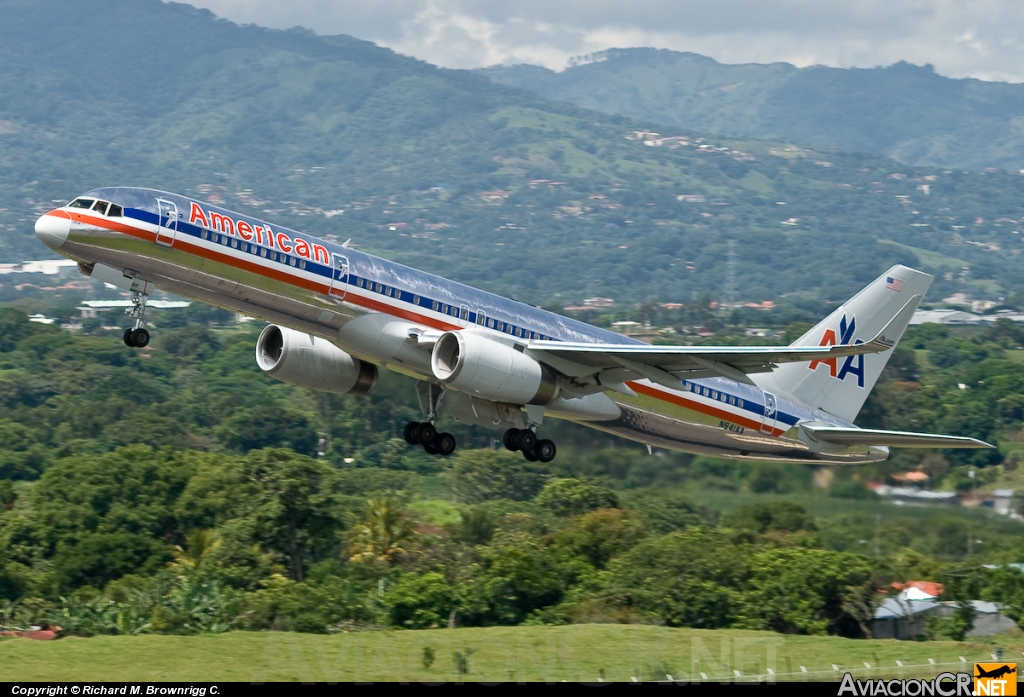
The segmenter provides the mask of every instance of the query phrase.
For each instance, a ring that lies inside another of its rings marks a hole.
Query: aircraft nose
[[[35,224],[35,232],[39,239],[50,248],[54,250],[60,249],[68,238],[71,227],[71,218],[64,213],[56,210],[45,214],[38,219]]]

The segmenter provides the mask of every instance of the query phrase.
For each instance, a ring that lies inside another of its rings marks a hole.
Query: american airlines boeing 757
[[[47,246],[78,262],[80,272],[133,293],[132,326],[125,330],[124,343],[138,348],[149,344],[145,303],[155,287],[270,322],[256,341],[257,365],[274,378],[313,390],[362,396],[375,388],[378,366],[415,378],[424,421],[406,424],[404,439],[433,453],[449,456],[456,448],[454,437],[435,428],[440,416],[504,431],[503,444],[531,460],[552,461],[556,444],[537,435],[545,417],[561,418],[658,448],[739,459],[852,465],[886,459],[891,447],[992,448],[974,438],[858,428],[852,424],[929,286],[933,277],[902,265],[895,265],[789,346],[652,346],[599,328],[352,249],[183,196],[142,188],[98,188],[38,218],[34,231]]]

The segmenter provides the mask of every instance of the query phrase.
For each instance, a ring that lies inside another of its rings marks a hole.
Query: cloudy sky
[[[648,46],[701,53],[725,63],[786,61],[801,66],[820,64],[842,67],[872,67],[904,60],[917,64],[931,63],[944,76],[1024,82],[1024,3],[1019,0],[188,0],[235,22],[282,28],[303,26],[322,34],[348,34],[445,67],[468,68],[499,64],[530,63],[561,70],[574,57],[613,47]]]

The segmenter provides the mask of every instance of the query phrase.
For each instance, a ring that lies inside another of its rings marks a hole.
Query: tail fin
[[[905,331],[914,311],[932,282],[932,276],[902,265],[895,265],[793,343],[794,347],[860,343],[871,339],[885,328],[886,340],[893,341],[893,350]],[[849,422],[854,420],[892,353],[891,349],[883,352],[822,361],[781,365],[768,375],[758,376],[757,382],[767,389],[774,389]]]

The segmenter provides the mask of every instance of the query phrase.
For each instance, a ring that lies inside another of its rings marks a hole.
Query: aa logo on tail
[[[846,356],[841,367],[837,365],[838,358],[811,361],[808,368],[813,371],[817,369],[819,365],[827,366],[831,377],[844,381],[848,375],[856,376],[858,388],[864,388],[864,355]],[[848,320],[844,313],[840,321],[838,343],[835,330],[826,328],[818,346],[827,346],[857,344],[863,344],[863,340],[853,338],[856,327],[856,320],[855,315]]]

